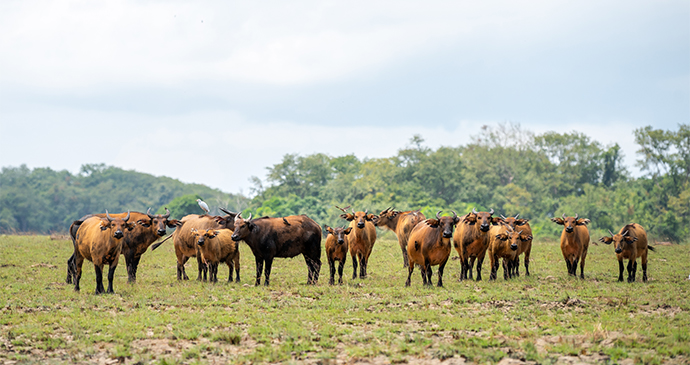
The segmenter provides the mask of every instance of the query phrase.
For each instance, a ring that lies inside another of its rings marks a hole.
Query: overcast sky
[[[266,167],[281,161],[283,154],[321,152],[334,156],[353,153],[360,157],[389,157],[408,144],[413,134],[420,134],[432,148],[465,144],[485,126],[510,121],[536,133],[581,131],[605,145],[618,142],[632,171],[636,156],[632,130],[648,125],[669,130],[690,122],[690,1],[675,1],[345,1],[44,1],[2,0],[0,10],[0,167],[22,165],[77,172],[83,163],[101,163],[207,185],[228,192],[248,192],[250,175],[266,178]]]

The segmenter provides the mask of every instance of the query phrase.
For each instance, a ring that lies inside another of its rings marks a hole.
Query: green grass
[[[92,264],[85,262],[80,294],[64,282],[71,243],[42,236],[0,236],[0,359],[28,362],[96,362],[105,359],[158,364],[225,362],[297,362],[308,360],[335,363],[374,358],[399,363],[414,359],[447,359],[460,356],[469,362],[496,362],[505,357],[555,364],[560,356],[579,356],[584,362],[617,362],[629,358],[639,363],[690,362],[689,250],[687,245],[660,246],[650,255],[648,283],[617,283],[618,266],[610,246],[590,246],[584,280],[568,277],[556,240],[537,238],[533,248],[531,275],[504,282],[501,272],[496,282],[459,282],[459,261],[451,260],[445,269],[444,288],[423,288],[419,271],[415,270],[410,288],[403,287],[406,277],[395,236],[386,233],[376,244],[369,264],[369,279],[351,280],[352,266],[349,258],[343,286],[328,286],[328,266],[325,257],[318,286],[306,286],[307,270],[303,258],[275,259],[270,287],[254,287],[254,259],[246,245],[241,244],[241,283],[176,282],[174,250],[170,242],[143,256],[135,285],[128,284],[123,259],[115,275],[115,295],[94,295],[95,276]],[[187,264],[188,276],[196,278],[196,264],[194,259]],[[227,280],[227,266],[221,266],[219,280]],[[486,259],[482,276],[489,276]]]

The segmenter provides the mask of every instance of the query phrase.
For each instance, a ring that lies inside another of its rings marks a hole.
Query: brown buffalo
[[[564,226],[561,236],[561,241],[560,245],[567,267],[569,275],[577,276],[577,269],[578,261],[580,264],[581,279],[584,279],[584,271],[585,261],[588,249],[590,237],[587,225],[591,220],[584,218],[578,218],[577,214],[573,217],[566,217],[564,213],[561,218],[557,217],[550,219],[556,223]]]
[[[511,277],[515,276],[519,277],[519,268],[520,260],[519,256],[523,254],[525,255],[524,262],[526,275],[530,276],[529,267],[529,263],[533,239],[531,227],[528,219],[519,218],[519,214],[514,217],[507,217],[501,216],[505,224],[509,225],[514,230],[521,231],[523,236],[531,238],[528,240],[519,240],[519,246],[514,261],[510,266],[511,270]]]
[[[409,263],[407,247],[409,236],[413,228],[420,222],[425,220],[426,218],[419,210],[411,211],[396,211],[391,208],[388,208],[380,213],[379,215],[374,217],[373,222],[376,226],[393,231],[397,236],[402,253],[404,265],[404,267],[409,267]]]
[[[520,245],[526,241],[531,241],[532,237],[521,230],[517,231],[507,224],[502,224],[497,226],[492,227],[489,234],[490,242],[488,250],[491,263],[491,269],[490,280],[496,280],[499,264],[499,260],[503,259],[504,280],[506,280],[513,277],[514,270],[512,266],[515,264],[515,258],[518,254]]]
[[[454,246],[461,260],[461,273],[460,280],[468,279],[472,279],[472,271],[474,264],[476,258],[477,262],[477,281],[481,280],[481,267],[487,250],[489,245],[489,238],[488,233],[492,225],[494,226],[500,224],[502,218],[496,217],[492,217],[493,209],[489,212],[478,212],[473,208],[471,213],[461,217],[453,237]]]
[[[419,265],[424,285],[432,286],[432,271],[431,266],[439,265],[437,286],[442,287],[443,285],[442,278],[444,269],[450,255],[451,249],[451,240],[453,233],[453,229],[460,219],[454,211],[452,217],[445,216],[440,218],[440,210],[436,215],[436,219],[428,219],[419,223],[415,226],[410,234],[407,248],[409,260],[408,276],[405,286],[410,286],[411,278],[415,265]]]
[[[624,269],[623,259],[629,259],[627,267],[628,275],[627,281],[630,283],[635,281],[637,265],[636,258],[641,257],[642,268],[643,272],[643,282],[647,282],[647,260],[648,250],[656,251],[648,244],[646,232],[642,226],[636,223],[631,223],[621,228],[618,234],[614,234],[610,231],[611,237],[604,236],[599,240],[606,244],[614,243],[615,252],[619,265],[619,274],[618,281],[622,282]]]
[[[217,223],[214,216],[191,214],[184,217],[180,220],[180,225],[172,235],[177,261],[177,280],[189,280],[185,270],[185,263],[192,257],[196,257],[198,266],[198,275],[197,280],[206,280],[207,274],[207,267],[203,262],[199,253],[196,238],[192,233],[192,229],[202,230],[211,229],[220,229],[224,227]],[[159,247],[155,245],[154,249]]]
[[[141,257],[152,244],[166,233],[166,228],[175,228],[180,221],[169,219],[170,213],[166,207],[166,214],[151,215],[149,207],[146,213],[134,212],[130,212],[130,220],[136,223],[135,227],[130,231],[125,231],[124,234],[122,249],[126,264],[128,276],[128,281],[132,283],[136,282],[136,276],[138,267]],[[105,214],[95,214],[85,216],[72,223],[69,231],[74,244],[76,233],[83,221],[92,216],[105,218]],[[72,283],[73,272],[71,270],[74,260],[74,254],[68,261],[68,273],[66,283]],[[109,216],[122,219],[127,213],[116,213]]]
[[[372,222],[374,215],[368,214],[368,210],[356,212],[352,209],[350,214],[346,212],[340,215],[340,217],[350,222],[349,227],[353,228],[349,238],[349,248],[353,263],[353,279],[357,278],[358,259],[360,266],[359,278],[367,278],[367,272],[368,260],[376,240],[376,229]]]
[[[252,220],[250,216],[244,220],[238,212],[234,223],[235,229],[232,238],[235,242],[244,241],[249,246],[255,256],[256,268],[256,278],[255,285],[260,285],[262,270],[265,274],[265,280],[264,285],[268,286],[274,257],[289,258],[302,254],[308,268],[308,284],[317,284],[321,266],[321,245],[322,231],[320,226],[314,221],[305,215],[300,215],[277,218],[264,217]]]
[[[104,265],[109,265],[108,278],[109,285],[107,291],[109,293],[113,293],[113,282],[115,270],[117,266],[123,243],[124,232],[131,231],[134,227],[134,223],[127,222],[131,217],[129,213],[123,218],[119,218],[111,217],[106,210],[106,218],[95,217],[91,217],[82,222],[75,235],[74,250],[74,285],[75,291],[80,291],[80,282],[82,271],[82,265],[85,259],[93,262],[95,268],[96,278],[96,288],[95,293],[100,294],[105,292],[103,284],[103,269]]]
[[[216,230],[212,229],[202,230],[197,230],[193,228],[191,230],[192,235],[196,237],[196,242],[200,252],[204,264],[208,267],[209,273],[209,281],[214,283],[218,281],[217,275],[219,263],[223,262],[227,264],[229,268],[229,275],[228,282],[233,282],[233,267],[236,272],[236,282],[240,282],[240,254],[238,249],[238,245],[231,237],[233,233],[230,229],[222,229]]]
[[[338,227],[334,228],[326,226],[325,227],[328,233],[326,240],[325,247],[330,270],[330,275],[329,284],[333,286],[336,268],[335,267],[335,261],[339,261],[338,273],[339,275],[339,284],[343,283],[342,277],[344,266],[346,262],[347,254],[349,246],[348,241],[348,236],[352,229],[351,227],[345,228]]]

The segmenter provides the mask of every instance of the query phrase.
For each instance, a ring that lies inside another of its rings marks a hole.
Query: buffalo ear
[[[331,234],[335,235],[335,234],[332,228],[326,225],[325,227],[326,231],[330,233]]]
[[[499,234],[495,236],[497,237],[496,238],[500,240],[504,241],[508,239],[508,236],[505,234]]]
[[[372,221],[376,216],[373,214],[369,214],[367,215],[366,215],[365,219],[369,221]]]
[[[500,224],[501,223],[505,221],[502,218],[498,217],[493,217],[491,220],[491,224],[495,226]]]
[[[346,236],[347,235],[351,232],[352,228],[353,227],[348,227],[347,229],[343,230],[343,232]]]
[[[174,228],[181,225],[181,223],[177,220],[168,220],[166,224],[169,228]]]
[[[591,222],[589,219],[585,218],[582,218],[578,219],[576,224],[579,225],[586,225]]]
[[[524,225],[528,223],[529,219],[518,219],[515,221],[515,225],[520,226]]]
[[[532,235],[528,235],[523,241],[528,241],[533,239],[533,236]]]
[[[458,217],[456,216],[453,220],[453,224],[456,225],[460,222],[460,217]]]
[[[435,219],[427,219],[426,222],[429,226],[433,227],[437,227],[439,224],[439,220]]]
[[[555,217],[551,219],[551,221],[559,225],[564,225],[564,220],[562,218],[558,217]]]
[[[613,238],[612,237],[604,236],[605,237],[601,237],[599,241],[603,243],[608,245],[609,243],[610,245],[613,240]]]
[[[137,220],[136,223],[137,224],[141,225],[145,227],[150,227],[151,224],[147,222],[150,222],[150,220],[142,219],[139,220]]]
[[[632,243],[638,240],[637,237],[625,236],[625,240],[629,243]]]
[[[343,213],[345,214],[341,214],[340,217],[348,221],[352,221],[354,219],[354,215],[347,213]]]
[[[248,227],[249,231],[252,231],[256,226],[253,222],[249,221],[248,223]]]
[[[215,230],[214,232],[213,230],[213,235],[211,236],[208,237],[210,238],[214,238],[221,232],[217,230]]]
[[[477,220],[477,218],[475,214],[469,213],[471,214],[466,215],[464,219],[464,222],[466,222],[470,224],[475,224]]]
[[[126,227],[127,230],[130,231],[134,229],[135,227],[135,223],[125,223]]]

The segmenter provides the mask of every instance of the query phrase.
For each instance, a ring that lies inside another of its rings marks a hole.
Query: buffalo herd
[[[490,265],[490,280],[495,280],[501,261],[505,280],[519,276],[520,257],[524,256],[525,275],[530,275],[529,266],[533,235],[527,218],[495,216],[493,208],[487,212],[472,211],[462,216],[437,213],[434,218],[427,219],[420,210],[396,211],[392,207],[375,214],[335,206],[343,213],[339,216],[350,224],[346,227],[323,227],[305,215],[278,217],[247,217],[221,208],[222,216],[190,214],[178,220],[170,218],[170,212],[156,215],[138,212],[91,214],[73,222],[68,230],[75,250],[67,263],[67,280],[78,292],[84,258],[93,262],[96,274],[96,294],[113,292],[113,277],[121,253],[125,258],[129,283],[135,282],[138,264],[143,253],[150,247],[154,250],[171,237],[177,260],[177,280],[188,280],[184,265],[192,257],[196,257],[198,270],[197,280],[216,282],[219,263],[225,263],[229,269],[228,282],[240,281],[240,241],[248,245],[255,258],[256,268],[255,285],[260,285],[263,274],[266,287],[269,283],[274,258],[291,258],[302,254],[307,267],[307,284],[317,284],[321,267],[321,240],[326,232],[325,250],[330,270],[329,284],[335,284],[336,261],[338,261],[338,283],[343,284],[342,275],[348,252],[352,259],[353,279],[367,277],[368,262],[376,240],[376,227],[395,232],[401,249],[403,265],[409,272],[404,286],[410,286],[414,267],[420,268],[423,285],[432,285],[432,266],[438,266],[438,287],[443,285],[443,272],[451,253],[451,245],[457,251],[461,264],[460,280],[471,280],[476,266],[476,280],[481,280],[482,264],[488,252]],[[643,274],[642,280],[647,282],[647,252],[655,249],[649,246],[644,228],[640,224],[632,223],[598,240],[606,244],[613,244],[619,265],[619,281],[623,281],[624,262],[627,258],[628,282],[634,282],[637,268],[637,258],[641,258]],[[589,219],[564,215],[551,220],[563,228],[560,245],[569,275],[576,276],[579,262],[580,277],[584,279],[584,269],[590,238],[588,227]],[[109,265],[107,291],[103,285],[103,267]],[[153,243],[165,235],[167,228],[176,228],[172,234],[158,243]]]

